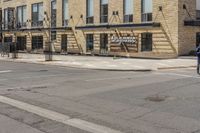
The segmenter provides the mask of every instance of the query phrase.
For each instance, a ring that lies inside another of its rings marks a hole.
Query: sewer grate
[[[39,70],[39,72],[47,72],[49,70]]]
[[[157,95],[155,96],[151,96],[144,99],[152,102],[161,102],[165,101],[168,97],[169,96],[161,96]]]

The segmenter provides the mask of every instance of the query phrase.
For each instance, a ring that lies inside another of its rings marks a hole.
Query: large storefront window
[[[152,9],[153,5],[152,4],[152,0],[142,0],[142,22],[147,22],[152,21]]]
[[[124,21],[125,23],[132,22],[133,22],[133,0],[124,0]]]
[[[67,26],[68,25],[69,17],[69,13],[68,0],[63,0],[63,26]]]
[[[32,39],[32,50],[42,50],[43,48],[43,36],[33,36]]]
[[[142,33],[141,36],[141,51],[152,51],[152,33]]]
[[[100,7],[100,23],[108,23],[108,0],[100,0],[100,4],[101,2]]]
[[[94,39],[93,34],[87,34],[86,37],[86,48],[87,52],[92,52],[94,48]]]
[[[86,19],[86,23],[89,24],[94,23],[94,0],[87,0],[86,5],[86,16],[87,14]]]
[[[39,26],[43,26],[44,13],[43,8],[43,3],[35,3],[37,4],[33,4],[32,7],[32,26],[35,27]]]
[[[20,6],[18,7],[17,8],[17,25],[16,23],[17,27],[17,28],[26,27],[27,18],[26,14],[27,10],[27,6]]]

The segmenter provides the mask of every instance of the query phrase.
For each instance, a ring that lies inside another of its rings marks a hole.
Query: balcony
[[[32,27],[43,27],[43,21],[33,21],[32,23]]]
[[[18,29],[25,28],[27,27],[27,23],[26,22],[20,23],[20,22],[16,24],[16,28]]]

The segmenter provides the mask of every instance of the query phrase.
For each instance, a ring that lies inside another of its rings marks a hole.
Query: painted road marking
[[[130,76],[118,77],[113,77],[103,78],[91,79],[85,80],[86,82],[95,81],[104,81],[107,80],[105,81],[110,80],[115,80],[124,79],[128,79],[136,78],[139,77],[137,78],[142,77],[152,76],[150,74],[146,75],[148,74],[144,75],[137,75],[133,77],[134,76]]]
[[[3,70],[5,71],[0,71],[0,74],[5,73],[9,73],[13,71],[11,70]]]
[[[0,95],[0,102],[13,106],[31,113],[38,115],[42,117],[56,121],[64,124],[69,125],[82,130],[94,133],[122,133],[119,131],[115,130],[108,127],[106,127],[99,125],[83,120],[74,118],[69,118],[71,117],[60,113],[49,110],[33,105],[29,104],[19,101],[3,96]]]

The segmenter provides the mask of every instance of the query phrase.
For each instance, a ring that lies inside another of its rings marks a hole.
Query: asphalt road
[[[82,69],[77,69],[33,64],[8,62],[0,61],[0,96],[12,99],[5,102],[0,97],[0,133],[86,133],[93,132],[91,128],[100,130],[98,132],[110,133],[116,131],[127,133],[200,133],[200,76],[197,75],[194,68],[188,69],[165,70],[152,72],[126,72],[102,71]],[[60,115],[66,116],[67,120],[57,121]]]

